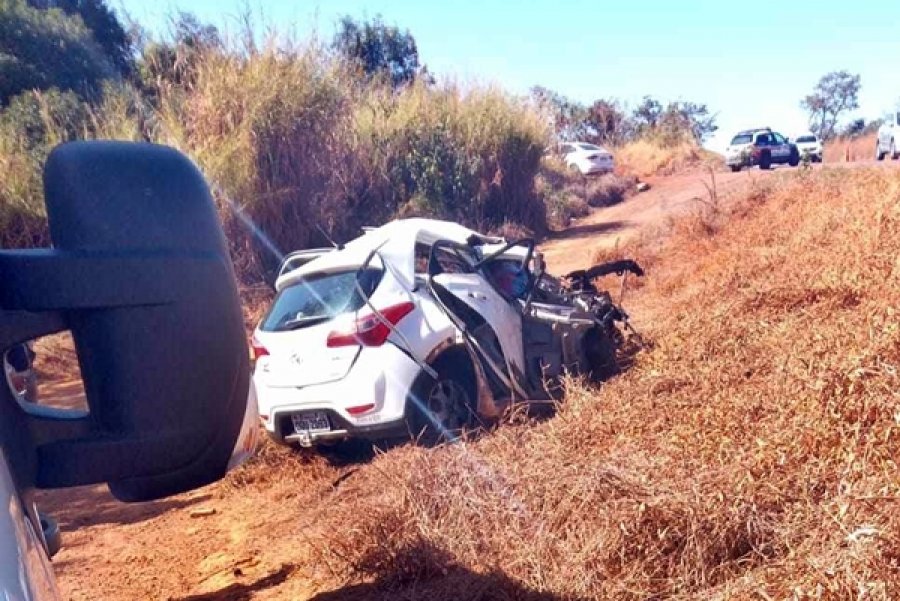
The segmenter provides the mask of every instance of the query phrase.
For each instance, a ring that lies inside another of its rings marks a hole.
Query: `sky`
[[[192,12],[204,21],[234,31],[242,6],[250,7],[261,32],[264,24],[305,37],[315,34],[329,40],[340,16],[371,17],[381,14],[385,22],[408,28],[417,41],[421,61],[436,75],[464,82],[498,84],[512,93],[525,93],[534,85],[542,85],[585,104],[599,98],[618,98],[633,107],[647,94],[664,101],[682,100],[707,104],[718,117],[719,130],[706,145],[720,152],[737,130],[767,125],[791,137],[807,131],[807,116],[798,104],[826,72],[844,69],[861,76],[860,109],[847,117],[877,118],[900,102],[900,3],[895,0],[818,1],[650,0],[527,0],[511,1],[489,0],[296,0],[292,2],[239,0],[120,0],[112,3],[152,31],[164,30],[168,15],[178,10]]]

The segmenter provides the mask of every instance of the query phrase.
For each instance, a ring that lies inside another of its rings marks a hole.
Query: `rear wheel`
[[[462,366],[458,360],[452,361],[437,361],[434,367],[438,374],[437,380],[423,372],[412,386],[407,409],[410,427],[413,435],[426,444],[433,444],[456,439],[464,428],[472,423],[472,409],[474,405],[475,376],[469,366]]]
[[[800,158],[799,151],[795,148],[791,150],[791,154],[788,163],[792,167],[797,167],[800,162]]]
[[[765,151],[761,156],[759,162],[759,166],[761,170],[767,170],[771,168],[771,154]]]
[[[741,165],[730,165],[730,168],[732,172],[738,172],[742,169]]]
[[[894,140],[891,141],[891,142],[889,154],[890,154],[892,160],[896,160],[900,157],[900,153],[898,153]]]
[[[886,153],[881,150],[881,146],[879,141],[876,140],[875,153],[875,159],[878,161],[883,161],[885,157]]]

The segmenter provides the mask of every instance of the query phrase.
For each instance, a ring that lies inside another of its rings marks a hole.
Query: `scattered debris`
[[[190,517],[194,518],[205,517],[211,516],[216,514],[217,510],[214,508],[198,508],[190,512]]]

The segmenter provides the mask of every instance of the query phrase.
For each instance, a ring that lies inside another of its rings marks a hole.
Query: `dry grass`
[[[824,157],[824,162],[835,163],[839,162],[871,160],[874,156],[874,149],[877,136],[877,131],[863,136],[851,138],[838,138],[825,144],[823,151]]]
[[[692,141],[675,142],[652,139],[640,139],[615,149],[617,171],[627,175],[642,177],[658,175],[670,175],[696,167],[721,164],[722,160],[720,156],[704,149]]]
[[[323,555],[340,579],[377,582],[379,588],[410,598],[459,599],[459,579],[443,577],[460,571],[473,577],[502,573],[524,590],[549,592],[564,599],[733,598],[789,599],[824,598],[889,599],[900,595],[900,482],[895,461],[900,450],[900,330],[897,317],[900,295],[900,176],[880,170],[791,174],[719,212],[692,217],[674,226],[669,243],[641,248],[651,265],[650,275],[629,306],[654,341],[631,370],[597,391],[574,383],[556,418],[536,425],[511,424],[480,440],[437,450],[405,448],[376,459],[355,478],[356,484],[331,500],[332,532]]]

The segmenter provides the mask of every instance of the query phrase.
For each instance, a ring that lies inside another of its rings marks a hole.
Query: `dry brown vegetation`
[[[825,144],[823,149],[824,161],[832,163],[852,161],[864,161],[873,159],[877,132],[873,132],[862,136],[858,136],[850,138],[840,137]]]
[[[645,177],[657,175],[671,175],[692,168],[721,165],[722,159],[720,155],[704,149],[692,139],[674,140],[661,138],[645,137],[626,144],[616,149],[616,158],[617,170],[624,174],[639,177]]]
[[[653,271],[631,306],[654,342],[630,371],[597,391],[574,385],[555,418],[535,426],[510,425],[473,443],[436,450],[403,449],[379,458],[361,474],[353,489],[330,503],[334,521],[324,557],[351,581],[377,580],[380,588],[415,598],[426,580],[429,599],[453,599],[459,584],[446,574],[504,574],[524,590],[546,591],[563,598],[893,598],[900,593],[900,520],[896,508],[900,493],[896,462],[900,429],[900,329],[896,313],[900,304],[900,177],[888,171],[793,173],[716,212],[705,211],[674,225],[670,241],[658,248],[642,245]],[[360,488],[379,492],[359,500]]]
[[[651,344],[625,373],[597,390],[573,383],[556,416],[537,423],[516,415],[491,433],[442,449],[396,448],[365,463],[336,468],[323,460],[270,448],[216,486],[173,500],[173,510],[134,507],[140,516],[115,526],[79,522],[63,554],[62,585],[73,598],[134,598],[137,590],[153,597],[204,593],[191,599],[257,598],[376,599],[725,599],[896,598],[900,591],[900,520],[896,508],[900,493],[896,464],[900,426],[900,328],[897,317],[900,298],[900,174],[882,169],[830,170],[779,173],[717,203],[697,203],[697,213],[671,223],[663,236],[648,236],[614,252],[638,257],[650,270],[644,284],[632,290],[627,306]],[[191,514],[195,496],[218,511],[201,525]],[[54,513],[80,513],[69,495]],[[103,549],[115,540],[116,554]]]

